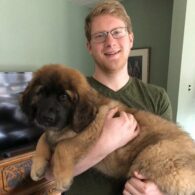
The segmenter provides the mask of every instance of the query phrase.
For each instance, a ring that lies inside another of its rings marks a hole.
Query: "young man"
[[[171,120],[171,106],[166,92],[161,88],[152,85],[146,84],[139,80],[128,75],[127,64],[129,53],[133,45],[134,36],[132,30],[131,21],[124,8],[118,1],[112,0],[108,0],[97,5],[88,15],[85,22],[85,30],[87,41],[87,47],[89,52],[93,58],[95,63],[95,70],[93,76],[88,79],[91,85],[97,90],[104,95],[118,100],[126,104],[127,106],[150,111],[163,117]],[[138,173],[139,172],[135,172],[133,177],[126,181],[123,180],[119,181],[107,177],[97,172],[88,169],[96,164],[113,151],[122,146],[137,136],[139,132],[136,128],[137,123],[132,115],[122,112],[118,118],[112,118],[117,111],[117,107],[108,113],[104,123],[103,132],[99,140],[86,157],[79,162],[75,168],[75,175],[80,175],[75,178],[73,184],[68,192],[65,192],[66,195],[118,195],[123,193],[123,195],[162,195],[162,193],[154,183]]]

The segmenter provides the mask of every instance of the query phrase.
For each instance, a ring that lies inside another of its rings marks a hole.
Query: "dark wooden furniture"
[[[33,153],[34,152],[27,152],[22,154],[2,160],[0,160],[0,195],[38,195],[55,194],[53,191],[54,186],[54,182],[52,181],[48,181],[44,179],[38,182],[36,182],[32,181],[29,175],[32,162],[31,160]]]

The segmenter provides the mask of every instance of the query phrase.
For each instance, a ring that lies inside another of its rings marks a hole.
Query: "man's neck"
[[[127,71],[119,71],[111,73],[106,73],[95,71],[94,75],[93,73],[93,78],[94,78],[98,81],[114,91],[118,91],[119,90],[124,86],[125,86],[127,82],[128,82],[130,77]]]

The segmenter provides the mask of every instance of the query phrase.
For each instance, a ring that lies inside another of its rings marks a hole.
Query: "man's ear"
[[[130,50],[133,46],[134,40],[134,35],[132,31],[131,33],[129,33],[130,46]]]
[[[89,53],[90,55],[91,53],[91,43],[88,41],[87,40],[86,46]]]

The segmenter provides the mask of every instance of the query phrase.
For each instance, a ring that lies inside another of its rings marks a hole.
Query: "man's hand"
[[[104,149],[108,151],[108,153],[110,153],[116,149],[117,149],[125,145],[137,136],[139,132],[139,130],[137,122],[132,114],[127,113],[123,111],[119,112],[119,116],[115,117],[115,115],[118,111],[118,108],[114,108],[109,111],[108,112],[105,118],[104,124],[101,137],[100,138],[100,142],[106,147],[102,149]]]
[[[125,187],[123,191],[123,195],[163,195],[163,194],[158,188],[156,184],[151,181],[147,180],[144,176],[136,172],[135,172],[133,177],[126,182]]]

